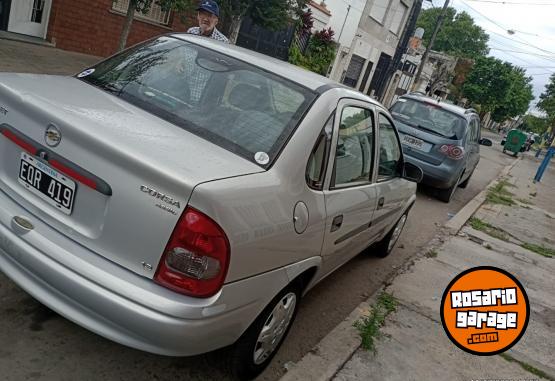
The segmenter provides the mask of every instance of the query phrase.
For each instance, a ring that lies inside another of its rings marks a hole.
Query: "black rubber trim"
[[[396,213],[403,208],[399,207],[392,210],[373,220],[373,223],[377,223],[376,224]]]
[[[354,229],[337,239],[334,243],[336,245],[366,230],[372,226],[373,222],[374,221],[370,221],[370,222],[360,226]]]
[[[46,157],[44,159],[38,155],[33,155],[39,160],[47,164],[49,160],[53,159],[59,162],[63,165],[78,173],[83,176],[88,178],[94,181],[96,185],[96,191],[107,196],[112,196],[112,189],[108,183],[85,169],[59,155],[48,148],[35,142],[34,140],[7,124],[0,124],[0,133],[5,130],[7,130],[37,149],[37,154],[42,154]],[[77,182],[81,184],[78,180],[74,179]],[[71,177],[70,175],[66,174],[66,176]]]

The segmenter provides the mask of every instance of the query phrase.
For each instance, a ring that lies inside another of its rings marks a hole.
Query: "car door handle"
[[[337,231],[341,226],[343,221],[343,215],[341,215],[334,217],[334,219],[332,221],[331,232]]]
[[[378,210],[383,208],[385,200],[384,201],[384,197],[380,197],[378,201],[378,204],[377,208]]]

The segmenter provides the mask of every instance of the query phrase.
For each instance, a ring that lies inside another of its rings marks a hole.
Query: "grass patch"
[[[470,225],[473,229],[481,231],[493,237],[504,241],[508,241],[509,237],[507,233],[501,229],[497,228],[486,222],[476,217],[472,217],[469,221]]]
[[[547,374],[541,370],[534,367],[524,362],[520,361],[505,353],[501,353],[500,356],[504,359],[509,362],[515,362],[520,365],[523,369],[541,378],[552,381],[555,381],[555,379],[551,377]]]
[[[542,245],[538,245],[529,243],[524,243],[520,246],[526,249],[534,252],[538,254],[547,258],[551,258],[555,257],[555,250],[546,247]]]
[[[352,325],[358,330],[362,340],[362,347],[367,350],[375,351],[375,340],[381,336],[379,331],[384,322],[386,317],[392,312],[396,310],[398,302],[393,296],[383,291],[379,296],[371,311],[370,315],[363,317]]]
[[[425,254],[426,257],[429,258],[436,258],[438,256],[438,252],[437,251],[432,249],[432,250],[427,251]]]
[[[494,186],[488,189],[486,197],[486,201],[493,204],[499,204],[509,206],[515,205],[515,202],[512,197],[513,193],[509,192],[506,188],[508,186],[516,187],[514,185],[505,180],[501,180]]]
[[[534,205],[534,203],[529,200],[523,199],[522,198],[518,198],[517,201],[523,204],[530,205]]]

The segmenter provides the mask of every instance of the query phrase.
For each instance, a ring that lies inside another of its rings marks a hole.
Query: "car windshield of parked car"
[[[252,65],[183,40],[171,37],[162,37],[119,54],[78,75],[83,80],[107,91],[186,130],[237,154],[263,167],[270,166],[316,96],[313,92],[297,84],[262,70]]]
[[[390,111],[393,117],[402,123],[442,136],[453,139],[460,139],[463,137],[466,120],[459,116],[442,108],[441,106],[426,102],[417,101],[412,99],[405,98],[401,98],[393,105]]]

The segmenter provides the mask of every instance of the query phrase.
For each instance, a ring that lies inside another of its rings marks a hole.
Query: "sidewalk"
[[[10,72],[31,73],[44,74],[71,75],[77,73],[100,60],[102,58],[83,54],[66,51],[47,46],[43,46],[26,42],[4,39],[0,34],[0,72]]]
[[[440,237],[386,287],[385,291],[399,300],[396,311],[390,314],[381,330],[374,352],[369,352],[360,347],[360,339],[352,325],[354,319],[368,313],[364,304],[287,373],[281,380],[403,380],[542,379],[555,380],[555,258],[546,257],[520,246],[532,244],[555,249],[555,163],[552,162],[541,183],[533,184],[532,180],[539,163],[532,155],[525,155],[500,181],[503,188],[513,194],[507,198],[516,204],[511,206],[494,203],[504,192],[490,192],[487,202],[480,207],[472,220],[477,230],[467,224],[455,235]],[[528,327],[522,339],[505,354],[493,356],[474,356],[459,349],[449,340],[442,327],[439,311],[443,290],[456,275],[469,268],[488,265],[505,269],[521,281],[530,299],[531,313]],[[351,345],[357,340],[358,348]]]

